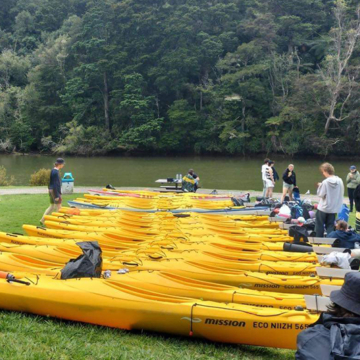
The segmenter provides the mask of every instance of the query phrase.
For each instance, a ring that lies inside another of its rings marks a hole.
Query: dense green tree
[[[252,154],[264,152],[328,154],[356,154],[360,150],[359,81],[360,57],[359,3],[354,0],[211,0],[61,0],[2,0],[0,8],[0,151],[48,151],[87,155],[115,152]]]

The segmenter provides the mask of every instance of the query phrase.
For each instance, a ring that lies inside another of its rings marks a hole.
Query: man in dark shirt
[[[40,222],[44,225],[44,217],[52,213],[53,212],[58,211],[61,207],[62,198],[61,195],[61,182],[59,170],[63,168],[65,164],[64,159],[58,158],[55,163],[54,167],[51,171],[50,176],[50,180],[48,188],[49,189],[50,205],[46,210]]]

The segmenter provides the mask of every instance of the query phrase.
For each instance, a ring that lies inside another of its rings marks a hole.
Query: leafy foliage
[[[349,0],[301,0],[284,1],[272,0],[257,1],[156,0],[151,2],[130,0],[6,0],[0,11],[0,151],[40,151],[87,155],[124,152],[161,153],[202,153],[247,154],[265,152],[331,154],[356,154],[360,151],[359,132],[360,65],[359,18],[356,2]]]
[[[9,177],[7,174],[7,171],[5,167],[4,166],[0,166],[0,186],[9,186],[13,184],[15,180],[16,179],[12,176]]]
[[[39,170],[33,173],[30,177],[30,185],[33,186],[47,186],[49,182],[51,170],[42,168],[42,169]]]

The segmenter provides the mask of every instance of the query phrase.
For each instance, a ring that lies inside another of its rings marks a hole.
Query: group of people
[[[263,165],[261,170],[263,183],[263,198],[271,198],[273,194],[273,190],[276,182],[280,179],[278,174],[274,166],[275,162],[267,158],[266,158]],[[292,201],[293,199],[293,188],[297,187],[296,182],[296,176],[293,164],[289,164],[285,170],[282,176],[283,184],[283,190],[281,200],[281,202],[284,202],[286,196],[289,196],[289,200]]]
[[[336,217],[343,205],[344,189],[344,185],[342,179],[335,175],[335,169],[331,164],[326,162],[321,165],[319,169],[324,178],[322,182],[317,183],[317,194],[320,199],[317,209],[316,215],[315,230],[317,237],[323,237],[325,229],[329,235],[333,230]],[[350,206],[350,212],[352,212],[354,207],[354,202],[357,212],[357,229],[360,229],[360,174],[354,165],[352,165],[346,179],[348,193]],[[273,193],[273,189],[275,185],[276,179],[279,179],[276,170],[274,168],[274,161],[269,159],[265,159],[261,169],[263,184],[263,197],[271,197]],[[281,199],[282,204],[288,195],[288,200],[293,201],[293,189],[297,188],[296,177],[293,164],[289,164],[282,175],[283,185],[283,189]]]
[[[350,272],[346,274],[344,283],[340,290],[332,291],[330,295],[331,304],[326,312],[322,313],[318,321],[299,334],[297,342],[296,360],[317,360],[360,359],[360,272]],[[320,167],[320,171],[325,179],[317,184],[317,194],[320,199],[317,209],[316,216],[315,231],[317,237],[323,237],[325,227],[329,237],[339,238],[341,247],[353,247],[353,243],[359,240],[359,235],[349,230],[346,221],[338,221],[335,232],[334,227],[336,216],[343,204],[344,186],[342,179],[335,175],[335,168],[329,163],[323,163]],[[355,166],[351,166],[346,180],[350,202],[350,208],[352,212],[355,192],[360,183],[360,175],[357,171]],[[359,250],[351,250],[355,257],[359,256]]]

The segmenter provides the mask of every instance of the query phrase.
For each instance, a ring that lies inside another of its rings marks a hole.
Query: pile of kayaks
[[[175,214],[170,211],[147,212],[122,210],[69,208],[63,207],[60,211],[45,217],[45,227],[23,225],[25,235],[0,233],[0,308],[20,311],[130,330],[134,329],[156,331],[184,336],[195,336],[213,341],[295,349],[297,333],[318,320],[318,315],[306,310],[304,295],[321,294],[321,285],[341,286],[343,279],[320,278],[316,276],[317,258],[314,252],[304,253],[283,252],[283,243],[292,240],[277,222],[270,222],[267,216],[235,214],[231,215],[190,212]],[[96,240],[102,248],[102,278],[61,279],[61,271],[69,260],[76,258],[83,253],[77,243]],[[161,203],[168,207],[201,206],[193,201],[205,202],[204,209],[212,202],[225,205],[227,199],[214,199],[188,194],[183,196],[166,194],[164,198],[151,192],[143,191],[109,196],[126,202],[135,208],[156,208]],[[85,195],[84,201],[101,201]],[[105,200],[114,204],[115,200]]]
[[[234,206],[233,195],[209,195],[190,193],[181,193],[177,194],[171,193],[162,193],[147,191],[128,191],[110,190],[106,188],[100,191],[89,190],[93,194],[85,194],[83,198],[78,198],[73,201],[69,202],[70,206],[87,209],[107,209],[112,210],[116,209],[141,212],[155,212],[159,210],[163,210],[178,213],[185,212],[183,211],[202,213],[209,213],[213,212],[220,213],[237,213],[246,211],[245,206]],[[267,208],[262,207],[258,207],[257,211],[267,210]]]

